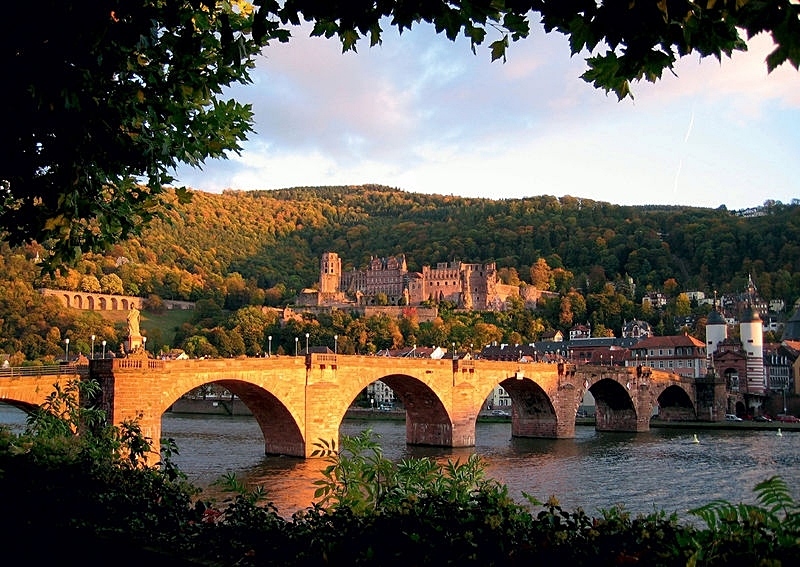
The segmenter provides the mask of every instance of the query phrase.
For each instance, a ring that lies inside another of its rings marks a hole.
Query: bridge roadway
[[[645,367],[593,366],[472,360],[441,360],[322,354],[297,357],[247,358],[168,361],[134,357],[90,361],[88,376],[100,381],[102,389],[100,404],[113,424],[139,418],[144,434],[152,439],[155,451],[160,448],[161,419],[164,412],[184,394],[206,383],[220,384],[242,400],[254,415],[264,435],[265,453],[309,457],[318,441],[338,440],[338,429],[347,409],[366,386],[379,379],[391,387],[406,409],[406,437],[409,444],[462,447],[475,445],[475,422],[484,402],[496,385],[502,386],[512,399],[512,435],[520,437],[573,438],[576,413],[588,389],[596,401],[596,429],[606,431],[647,431],[655,407],[662,419],[693,420],[709,413],[707,408],[697,408],[695,380]],[[51,373],[28,376],[7,369],[0,372],[0,400],[23,408],[41,404],[56,384],[76,377],[57,366]]]

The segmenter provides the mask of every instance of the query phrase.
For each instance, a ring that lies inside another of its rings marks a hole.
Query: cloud
[[[242,156],[208,164],[203,171],[179,169],[180,182],[203,190],[280,188],[290,186],[377,183],[412,191],[491,197],[517,197],[542,194],[579,196],[622,204],[655,203],[742,207],[757,205],[769,198],[787,201],[794,197],[800,169],[793,156],[800,140],[800,74],[786,65],[767,76],[764,60],[771,47],[768,38],[753,38],[749,51],[724,60],[685,58],[676,66],[677,77],[668,74],[656,84],[634,84],[635,99],[620,102],[579,79],[586,66],[580,57],[570,58],[566,38],[535,30],[531,38],[510,45],[507,63],[492,62],[485,48],[473,55],[465,39],[452,43],[425,26],[399,36],[387,33],[381,46],[342,55],[338,41],[303,37],[267,49],[254,74],[254,84],[231,91],[240,101],[253,103],[258,134],[246,143]]]

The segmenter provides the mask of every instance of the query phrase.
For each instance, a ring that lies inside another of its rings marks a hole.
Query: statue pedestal
[[[133,352],[143,345],[143,337],[140,335],[132,335],[127,338],[126,344],[126,349],[128,353]]]

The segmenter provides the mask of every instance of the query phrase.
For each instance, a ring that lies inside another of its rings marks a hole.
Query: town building
[[[623,322],[622,331],[622,338],[634,338],[639,339],[653,336],[652,326],[647,321],[637,320]]]
[[[703,342],[687,334],[668,336],[651,336],[637,342],[630,350],[630,357],[627,361],[627,365],[637,366],[642,365],[687,377],[696,378],[704,377],[707,372],[707,362],[706,347]]]

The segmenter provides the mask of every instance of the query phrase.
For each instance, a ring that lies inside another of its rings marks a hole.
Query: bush
[[[129,564],[293,566],[351,565],[356,566],[503,566],[532,565],[609,566],[626,565],[671,566],[793,565],[800,556],[800,510],[782,479],[772,477],[756,486],[758,506],[715,501],[693,511],[706,527],[679,524],[677,517],[660,512],[634,517],[621,508],[602,511],[599,517],[590,517],[581,510],[564,511],[554,497],[544,504],[529,497],[526,506],[511,501],[505,486],[485,477],[485,468],[479,457],[441,464],[429,459],[389,462],[369,430],[356,437],[344,437],[338,450],[334,443],[319,442],[316,453],[325,465],[317,485],[317,503],[287,519],[281,517],[260,488],[251,491],[230,474],[220,481],[231,494],[218,507],[199,499],[199,490],[189,484],[169,459],[177,449],[169,439],[161,441],[165,456],[158,467],[147,466],[150,445],[135,421],[115,427],[107,425],[102,414],[84,403],[96,393],[96,385],[76,382],[54,392],[30,418],[26,430],[18,436],[0,427],[0,498],[6,509],[0,524],[4,544],[26,550],[27,559],[34,564],[80,558],[84,564]]]

